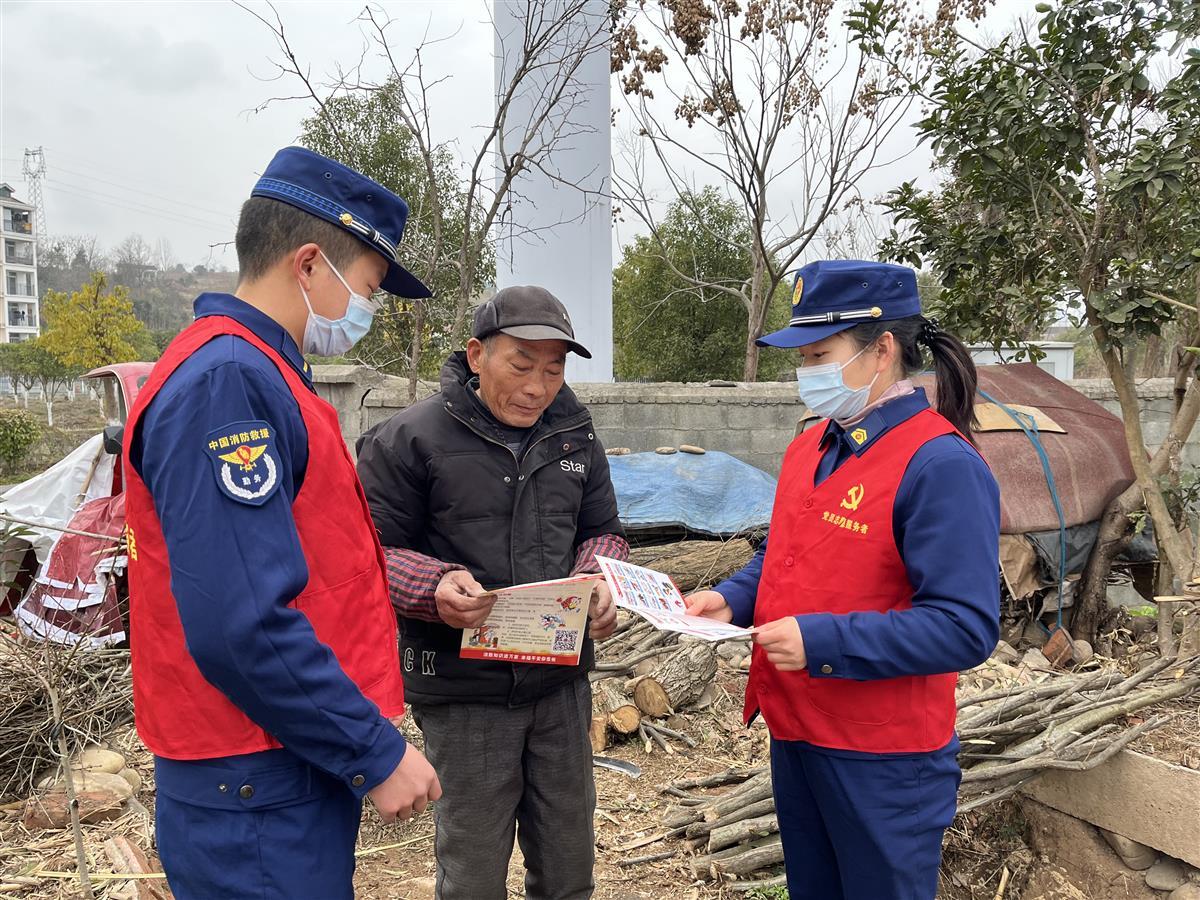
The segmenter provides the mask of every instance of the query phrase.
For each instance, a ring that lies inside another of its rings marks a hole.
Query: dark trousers
[[[772,778],[784,853],[790,900],[933,900],[936,895],[943,834],[954,818],[960,773],[957,761],[958,741],[935,752],[891,757],[830,754],[803,743],[773,740],[771,746]]]
[[[303,763],[283,750],[248,755],[236,765],[209,765],[205,763],[156,760],[156,831],[158,850],[170,888],[177,900],[352,900],[356,844],[362,804],[348,788],[330,776]]]
[[[506,900],[505,884],[515,836],[526,862],[525,891],[528,900],[587,900],[593,891],[595,792],[588,727],[592,710],[588,679],[580,678],[527,706],[512,708],[503,705],[463,703],[413,706],[414,718],[424,734],[426,756],[439,775],[444,794],[435,805],[437,874],[438,900]]]

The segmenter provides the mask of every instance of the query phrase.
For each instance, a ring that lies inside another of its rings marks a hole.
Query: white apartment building
[[[40,335],[39,296],[36,263],[36,243],[34,230],[35,208],[15,198],[11,186],[0,182],[0,240],[2,244],[0,255],[0,342],[17,342],[29,340]]]

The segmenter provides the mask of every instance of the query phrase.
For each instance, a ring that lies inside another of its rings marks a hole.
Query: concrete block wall
[[[794,383],[721,383],[705,384],[649,383],[580,384],[572,387],[592,412],[598,436],[606,447],[627,447],[636,452],[686,443],[724,452],[777,476],[784,451],[794,435],[802,408]],[[337,408],[344,435],[351,447],[360,433],[389,417],[409,404],[409,386],[407,380],[382,375],[360,366],[316,367],[313,377],[319,393]],[[1164,438],[1173,408],[1173,382],[1168,379],[1152,379],[1139,383],[1143,427],[1152,449]],[[1072,386],[1120,416],[1115,392],[1106,378],[1069,381]],[[1185,463],[1200,466],[1200,430],[1185,446]],[[433,382],[420,382],[417,391],[418,400],[438,390]]]

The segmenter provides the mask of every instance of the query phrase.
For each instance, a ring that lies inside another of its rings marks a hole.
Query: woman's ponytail
[[[957,430],[974,444],[973,432],[977,429],[978,424],[975,412],[975,397],[978,381],[976,367],[966,347],[957,337],[941,328],[936,319],[923,319],[919,340],[928,347],[933,360],[936,377],[937,411],[954,425]]]
[[[977,377],[976,367],[967,349],[957,337],[941,328],[936,319],[913,316],[904,319],[860,324],[846,332],[859,348],[867,346],[885,332],[891,332],[897,343],[902,366],[906,377],[921,371],[924,365],[921,345],[927,347],[931,355],[936,379],[937,412],[943,416],[971,443],[975,443],[973,432],[977,427],[975,408]]]

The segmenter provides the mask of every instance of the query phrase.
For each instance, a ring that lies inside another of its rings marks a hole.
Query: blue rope
[[[1059,555],[1058,594],[1056,628],[1062,629],[1064,586],[1066,575],[1067,547],[1065,517],[1048,456],[1040,439],[1040,434],[1035,418],[1017,411],[996,399],[980,388],[977,392],[986,400],[1000,408],[1018,425],[1031,442],[1039,457],[1047,484],[1059,523],[1060,551]]]

